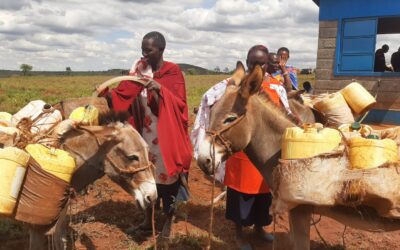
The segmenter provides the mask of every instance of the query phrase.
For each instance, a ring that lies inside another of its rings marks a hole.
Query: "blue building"
[[[371,122],[382,122],[400,124],[400,69],[396,72],[390,71],[397,66],[397,54],[393,54],[400,50],[400,0],[312,0],[320,7],[319,18],[319,36],[316,75],[316,93],[323,93],[336,91],[342,88],[354,80],[360,83],[374,95],[377,93],[377,106],[369,113],[367,120]],[[386,49],[381,49],[385,43],[390,47],[389,52],[383,53]],[[384,70],[377,66],[383,64]],[[385,57],[386,61],[381,58]]]

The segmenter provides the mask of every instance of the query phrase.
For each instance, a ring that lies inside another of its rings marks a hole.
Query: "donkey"
[[[89,184],[106,175],[113,181],[124,189],[128,193],[135,196],[136,201],[140,208],[144,209],[157,200],[157,193],[154,175],[154,169],[148,157],[148,146],[136,130],[129,125],[119,122],[111,123],[106,126],[77,127],[71,120],[65,120],[58,125],[53,134],[53,138],[60,139],[61,147],[75,157],[77,169],[72,177],[71,185],[76,191],[80,191]],[[53,239],[53,248],[58,249],[66,249],[66,240],[62,239],[66,226],[63,225],[65,221],[67,208],[65,207],[61,213],[57,221],[51,225],[45,226],[30,226],[30,239],[29,248],[32,250],[38,250],[47,249],[48,245],[47,236],[50,232]]]
[[[214,169],[213,165],[217,166],[222,161],[227,159],[230,154],[243,150],[262,175],[269,186],[273,189],[273,171],[278,165],[281,152],[282,136],[286,128],[297,126],[266,97],[258,94],[263,78],[262,69],[258,66],[241,80],[229,85],[224,95],[214,106],[211,112],[209,130],[199,151],[198,164],[203,171],[209,174],[213,173]],[[387,219],[371,213],[367,215],[360,211],[345,207],[327,207],[307,205],[300,205],[288,211],[293,249],[310,249],[310,221],[312,212],[327,216],[353,227],[365,230],[382,230],[387,231],[400,229],[400,221]],[[243,65],[239,62],[236,71],[244,71]]]

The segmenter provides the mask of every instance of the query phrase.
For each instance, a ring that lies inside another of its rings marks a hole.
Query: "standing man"
[[[391,57],[391,64],[393,68],[393,71],[396,72],[400,72],[400,47],[399,47],[397,52],[394,52]]]
[[[297,90],[298,88],[297,70],[295,67],[287,65],[285,65],[285,66],[290,78],[292,86],[293,89]],[[277,54],[281,61],[287,62],[288,61],[290,57],[290,53],[288,48],[284,47],[282,47],[278,49]],[[285,72],[280,72],[283,73]]]
[[[389,46],[386,44],[385,43],[382,47],[375,52],[375,56],[374,71],[377,72],[392,71],[392,69],[386,65],[385,56],[384,54],[388,52],[389,50]]]
[[[136,75],[149,80],[146,88],[131,81],[122,81],[115,89],[103,91],[110,100],[112,107],[115,111],[127,111],[131,112],[130,122],[141,134],[149,146],[149,156],[155,167],[155,175],[158,197],[158,203],[162,202],[163,213],[168,217],[163,229],[162,236],[169,237],[174,211],[174,203],[179,189],[186,180],[180,177],[188,172],[192,157],[192,150],[188,133],[188,109],[186,98],[185,80],[178,65],[164,60],[163,55],[166,45],[165,37],[157,31],[153,31],[144,36],[142,42],[142,57],[134,63],[130,71],[130,75]],[[151,206],[145,213],[145,219],[138,229],[145,230],[151,230],[151,216],[152,210]]]
[[[273,242],[273,235],[264,230],[264,226],[271,224],[272,219],[268,212],[272,201],[272,196],[269,189],[260,173],[257,169],[250,161],[244,152],[239,152],[232,155],[226,162],[224,183],[227,187],[226,210],[226,218],[234,223],[237,245],[239,249],[247,250],[251,250],[252,248],[243,231],[243,227],[253,226],[254,233],[261,239],[268,242]],[[195,157],[198,149],[208,127],[210,114],[212,107],[223,95],[230,79],[229,78],[218,83],[209,89],[203,96],[201,104],[192,133],[192,140],[195,147]],[[255,45],[248,51],[246,63],[250,72],[256,65],[260,65],[265,72],[267,67],[268,57],[268,49],[262,45]],[[219,165],[218,169],[222,168]]]

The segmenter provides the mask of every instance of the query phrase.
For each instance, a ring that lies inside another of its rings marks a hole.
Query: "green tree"
[[[188,72],[187,71],[188,75],[196,75],[197,74],[197,70],[194,68],[190,68],[187,70]]]
[[[72,68],[68,66],[67,68],[66,66],[66,69],[67,75],[70,75],[72,71],[71,69]]]
[[[31,71],[33,67],[31,65],[27,64],[21,64],[20,68],[22,71],[24,76],[30,71]]]
[[[228,74],[229,72],[229,68],[227,67],[224,68],[224,73]]]
[[[217,66],[214,68],[214,72],[219,73],[221,72],[220,68],[221,67]]]

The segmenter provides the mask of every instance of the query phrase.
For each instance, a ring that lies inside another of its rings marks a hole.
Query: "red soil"
[[[127,229],[132,226],[137,225],[144,219],[141,211],[135,207],[133,198],[106,177],[104,177],[90,186],[86,195],[78,195],[77,199],[72,203],[71,209],[72,213],[69,232],[76,249],[147,249],[153,245],[151,234],[137,233],[128,233]],[[169,249],[202,249],[206,246],[209,220],[209,205],[211,193],[211,180],[201,172],[194,161],[190,170],[189,181],[192,196],[189,202],[180,206],[177,213],[177,218],[173,226],[173,240],[169,245]],[[387,250],[400,249],[400,232],[370,233],[348,228],[344,235],[346,249],[383,249]],[[344,226],[328,218],[323,217],[317,226],[320,233],[328,245],[326,247],[313,226],[311,232],[311,249],[343,249],[343,234]],[[219,201],[215,207],[212,249],[236,249],[233,224],[224,218],[224,201]],[[285,250],[290,248],[289,228],[287,214],[276,221],[276,249]],[[3,240],[0,245],[0,249],[23,249],[27,247],[28,243],[27,239],[14,239],[10,240]],[[261,242],[253,237],[249,228],[246,232],[255,249],[272,249],[272,244]],[[157,227],[159,231],[162,226],[161,215],[158,211],[157,216]],[[216,195],[222,191],[222,186],[217,184]],[[316,221],[320,216],[314,216]],[[268,230],[273,231],[272,225]]]

